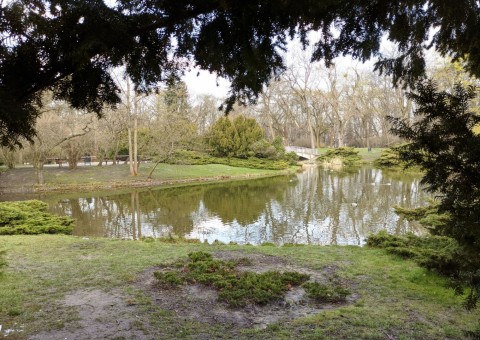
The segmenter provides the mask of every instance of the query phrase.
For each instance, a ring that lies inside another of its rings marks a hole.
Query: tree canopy
[[[162,82],[171,81],[188,67],[195,65],[231,80],[230,96],[226,103],[226,110],[230,109],[236,100],[252,101],[268,81],[283,71],[285,66],[281,55],[291,37],[298,36],[306,45],[308,31],[319,31],[318,40],[310,42],[315,46],[313,60],[323,60],[328,64],[337,56],[346,55],[364,61],[374,56],[379,58],[375,68],[382,72],[392,74],[395,82],[402,80],[406,84],[411,84],[425,72],[424,48],[433,46],[444,55],[449,54],[455,57],[467,57],[467,68],[473,75],[480,76],[479,2],[475,1],[407,0],[396,1],[310,0],[283,1],[265,0],[180,0],[176,1],[156,0],[118,0],[113,6],[101,0],[16,0],[3,3],[0,8],[0,138],[3,145],[17,145],[21,137],[30,138],[34,133],[33,123],[40,112],[42,92],[51,90],[56,98],[66,100],[75,108],[100,113],[105,105],[114,106],[119,100],[117,87],[108,70],[126,64],[126,75],[132,79],[138,91],[148,91]],[[384,34],[399,47],[399,55],[392,59],[380,56],[380,43]]]

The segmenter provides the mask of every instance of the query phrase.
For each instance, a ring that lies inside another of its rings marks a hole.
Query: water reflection
[[[419,187],[419,178],[368,168],[361,168],[349,173],[331,171],[320,168],[311,168],[304,172],[291,177],[282,177],[236,182],[168,189],[139,191],[135,190],[129,193],[70,199],[65,199],[50,205],[53,212],[72,216],[78,221],[74,234],[85,236],[102,236],[119,238],[164,237],[171,235],[179,235],[200,240],[259,244],[265,242],[272,242],[277,244],[290,243],[361,245],[370,233],[385,230],[396,235],[409,232],[421,233],[420,227],[397,216],[392,208],[395,204],[407,207],[419,206],[425,201],[425,195]]]

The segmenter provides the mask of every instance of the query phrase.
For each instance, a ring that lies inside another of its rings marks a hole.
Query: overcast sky
[[[185,74],[183,78],[188,87],[189,94],[193,97],[205,94],[212,95],[216,97],[223,98],[227,96],[229,86],[229,82],[222,78],[217,79],[216,75],[212,74],[207,71],[201,70],[197,68]]]

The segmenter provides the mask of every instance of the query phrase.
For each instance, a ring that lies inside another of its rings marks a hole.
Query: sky
[[[190,96],[195,97],[201,95],[212,95],[219,98],[223,98],[227,96],[228,93],[229,83],[226,79],[220,78],[217,79],[216,75],[204,70],[200,70],[199,68],[196,68],[186,73],[183,79],[187,85]]]

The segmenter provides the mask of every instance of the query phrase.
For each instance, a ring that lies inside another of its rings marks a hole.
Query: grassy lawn
[[[47,171],[46,182],[53,185],[62,184],[84,184],[94,182],[136,181],[143,180],[147,180],[148,175],[153,167],[153,163],[145,163],[140,166],[139,176],[134,177],[130,176],[128,165],[106,166],[100,167],[94,166],[80,167],[75,170],[67,170]],[[263,170],[233,167],[225,165],[214,164],[202,165],[181,165],[159,164],[152,175],[152,179],[165,181],[172,180],[194,179],[223,176],[267,175],[278,173],[276,170]]]
[[[236,167],[218,164],[198,165],[182,165],[160,164],[153,173],[151,179],[147,178],[154,164],[149,163],[141,163],[139,171],[139,175],[135,177],[129,175],[129,168],[127,164],[102,166],[81,166],[74,170],[69,170],[68,168],[46,167],[44,172],[45,182],[44,190],[64,190],[77,189],[82,190],[136,186],[149,186],[201,181],[205,180],[209,181],[280,175],[295,171],[294,168],[283,170],[266,170]],[[2,176],[2,188],[14,188],[23,187],[28,189],[34,187],[36,178],[33,168],[20,168],[6,171]]]
[[[127,334],[149,338],[244,338],[267,339],[297,338],[306,339],[460,339],[467,338],[464,332],[476,328],[480,312],[466,312],[461,305],[462,299],[446,288],[444,280],[419,267],[415,263],[398,259],[381,250],[352,247],[293,246],[289,247],[218,245],[161,242],[157,240],[129,241],[102,239],[86,239],[70,236],[0,236],[0,250],[6,250],[7,265],[0,279],[0,319],[2,323],[2,335],[9,329],[11,338],[23,339],[36,334],[61,334],[76,331],[87,332],[86,325],[82,320],[88,317],[81,308],[90,308],[94,302],[71,302],[75,292],[100,292],[107,296],[120,295],[120,302],[111,302],[108,308],[109,317],[124,320],[131,318]],[[273,323],[262,329],[247,327],[238,329],[226,323],[208,323],[201,319],[187,319],[178,315],[175,311],[162,308],[158,300],[147,293],[138,282],[147,280],[152,274],[145,275],[145,271],[161,264],[170,264],[194,251],[243,253],[280,258],[291,264],[321,272],[334,270],[341,279],[349,283],[349,289],[354,299],[351,303],[329,306],[310,316],[299,316],[293,320]],[[91,327],[104,316],[89,311],[95,315]]]

